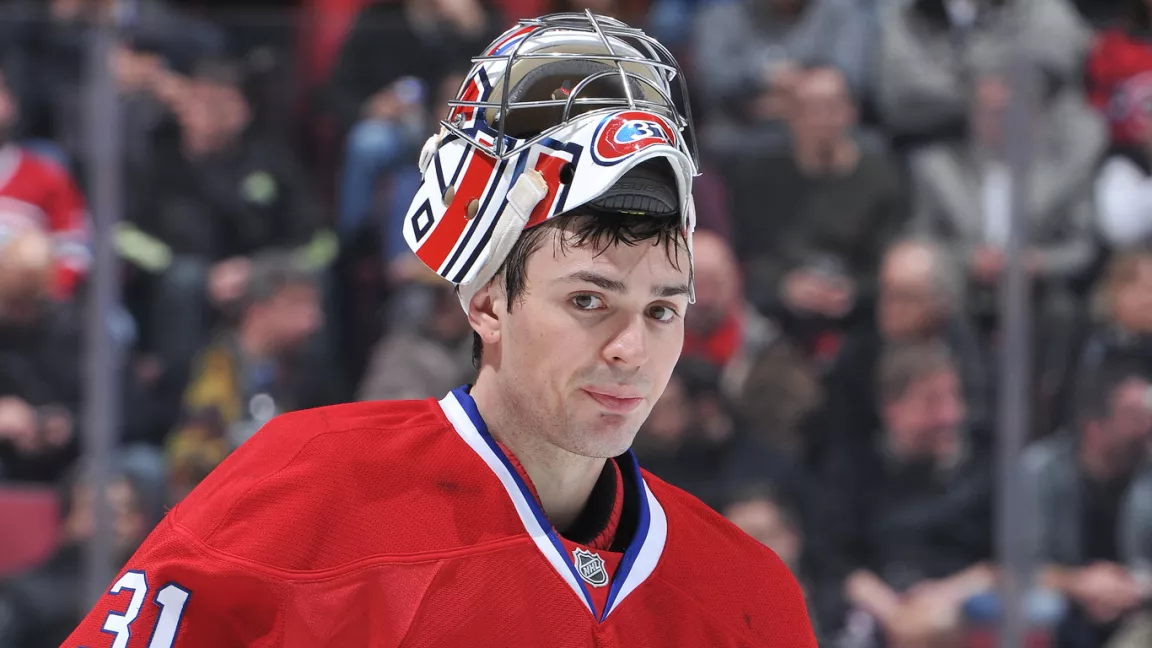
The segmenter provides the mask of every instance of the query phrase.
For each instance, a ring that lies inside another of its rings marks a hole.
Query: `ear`
[[[471,298],[468,305],[468,319],[472,328],[480,337],[486,347],[490,347],[500,341],[501,335],[502,316],[507,313],[506,299],[497,277],[478,290]]]

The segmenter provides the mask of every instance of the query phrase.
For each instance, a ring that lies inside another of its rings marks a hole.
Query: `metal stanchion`
[[[84,435],[82,449],[94,498],[95,535],[86,550],[85,599],[93,603],[107,590],[116,570],[112,512],[104,494],[111,477],[111,467],[120,425],[120,350],[112,335],[111,326],[119,299],[119,264],[114,245],[114,230],[121,213],[122,199],[121,115],[117,85],[109,62],[117,44],[121,20],[129,6],[121,0],[112,13],[92,25],[87,58],[88,69],[85,119],[87,168],[92,219],[93,262],[87,303],[84,387],[82,422]]]
[[[1031,572],[1026,545],[1026,530],[1021,525],[1027,518],[1020,471],[1020,456],[1029,436],[1030,412],[1033,401],[1031,389],[1032,355],[1032,302],[1026,258],[1030,237],[1028,196],[1036,117],[1039,111],[1036,70],[1022,55],[1011,61],[1009,77],[1010,101],[1004,121],[1003,144],[1011,175],[1011,222],[1007,246],[1005,275],[1000,288],[1001,341],[999,350],[1000,402],[997,431],[998,467],[997,494],[997,554],[1001,569],[1001,590],[1004,611],[1000,632],[1000,648],[1016,648],[1024,646],[1027,627],[1024,598],[1031,584]]]

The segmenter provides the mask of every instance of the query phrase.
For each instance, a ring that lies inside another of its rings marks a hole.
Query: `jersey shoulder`
[[[754,539],[692,495],[643,470],[644,480],[665,511],[668,531],[663,557],[655,575],[684,592],[689,592],[699,605],[722,616],[730,615],[733,610],[741,611],[740,622],[770,645],[815,646],[811,624],[807,611],[804,594],[796,578],[782,560],[770,549]]]
[[[24,181],[38,183],[42,185],[55,187],[71,185],[73,181],[68,168],[61,163],[49,157],[21,147],[18,151],[14,173],[20,176]]]
[[[212,550],[273,568],[296,571],[328,570],[368,559],[433,554],[456,550],[506,538],[517,531],[493,505],[500,483],[450,425],[436,401],[386,401],[338,405],[291,413],[275,418],[225,460],[171,513],[172,522]]]

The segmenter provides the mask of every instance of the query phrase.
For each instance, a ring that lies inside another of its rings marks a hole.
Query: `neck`
[[[807,175],[841,175],[851,172],[856,166],[860,157],[858,147],[850,138],[842,138],[828,145],[813,145],[798,141],[795,147],[795,159],[802,172]]]
[[[530,478],[543,509],[556,529],[563,533],[575,522],[585,507],[607,459],[581,456],[558,447],[541,436],[538,422],[524,419],[523,409],[507,401],[504,391],[494,386],[490,368],[483,368],[470,393],[492,436],[514,455]]]

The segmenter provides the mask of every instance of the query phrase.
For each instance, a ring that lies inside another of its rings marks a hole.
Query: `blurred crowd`
[[[83,612],[82,553],[94,530],[84,442],[84,352],[91,329],[109,330],[115,343],[118,438],[110,500],[118,555],[126,558],[158,520],[229,453],[278,413],[345,401],[437,397],[472,378],[470,329],[450,289],[415,260],[402,239],[402,222],[420,177],[414,160],[479,51],[518,17],[585,8],[642,26],[676,51],[689,81],[703,164],[697,183],[696,290],[678,370],[634,444],[642,466],[696,495],[777,552],[802,580],[822,645],[845,648],[991,645],[1003,607],[996,593],[1004,575],[995,552],[997,379],[1005,354],[1027,360],[1028,443],[1019,473],[1029,513],[1019,521],[1036,575],[1025,599],[1032,646],[1147,648],[1152,641],[1152,0],[383,0],[225,3],[134,1],[109,60],[90,61],[91,19],[115,10],[111,0],[0,1],[0,647],[58,646]],[[107,322],[85,308],[91,291],[93,164],[120,164],[122,211],[112,235],[120,262],[118,302]],[[1001,299],[1011,216],[1023,203],[1031,230],[1022,261],[1031,279],[1029,348],[1005,348]],[[89,74],[106,64],[119,91],[119,161],[95,158],[90,147]],[[1032,169],[1022,197],[1014,200],[1011,153],[1025,142]],[[1016,99],[1033,111],[1019,132],[1005,128]],[[36,532],[38,503],[51,512]]]

